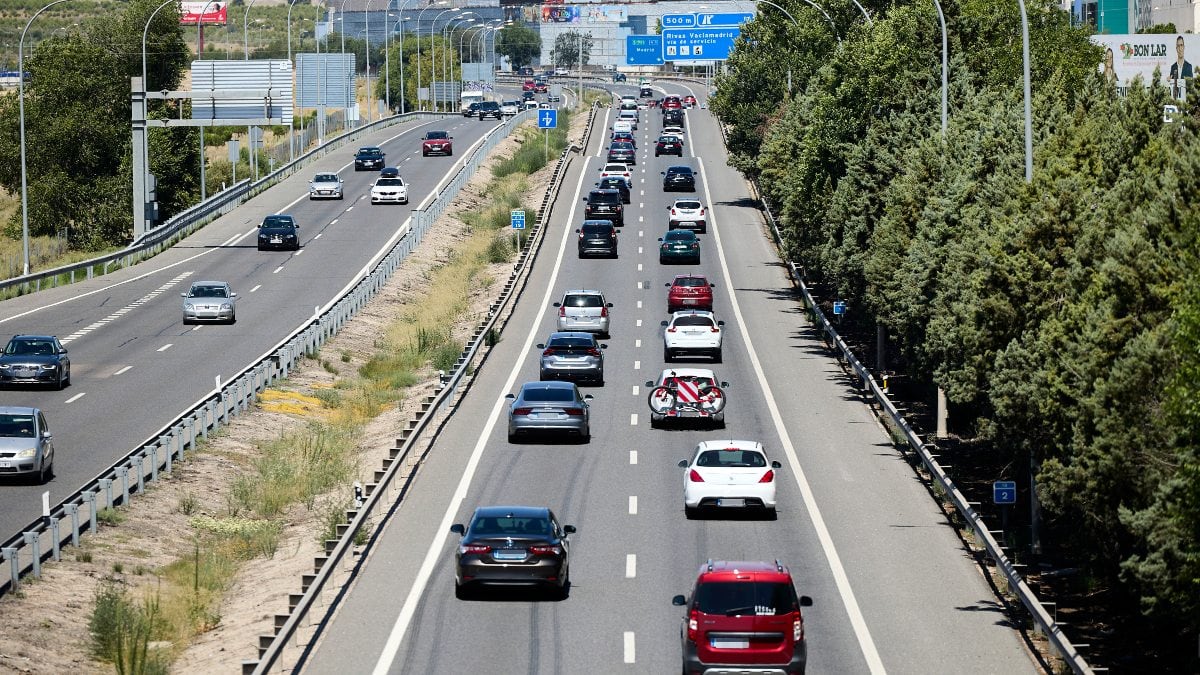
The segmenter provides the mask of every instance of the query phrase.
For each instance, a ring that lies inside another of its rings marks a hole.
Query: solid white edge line
[[[822,517],[814,495],[801,466],[768,383],[763,367],[758,357],[741,311],[721,241],[720,231],[715,213],[711,212],[710,219],[724,280],[735,317],[758,383],[766,402],[773,423],[820,542],[867,664],[872,673],[886,673],[877,649],[858,604],[852,588],[834,545],[829,530]],[[700,167],[706,198],[711,194],[702,158],[696,158]]]
[[[374,675],[386,675],[391,668],[449,534],[449,529],[464,499],[492,432],[507,400],[502,397],[497,400],[477,441],[453,496],[449,503],[420,568],[407,595],[373,671]],[[568,209],[564,219],[564,232],[553,268],[543,296],[533,319],[525,342],[519,353],[528,353],[538,337],[543,309],[549,305],[562,264],[567,243],[573,230],[569,227],[573,213]],[[516,359],[504,387],[505,392],[511,391],[523,365],[523,359]],[[572,203],[578,203],[585,179],[590,157],[585,157]]]

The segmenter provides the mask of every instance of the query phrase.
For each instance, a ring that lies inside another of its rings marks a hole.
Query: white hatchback
[[[623,163],[606,163],[601,171],[601,179],[612,177],[616,177],[623,178],[630,187],[632,187],[632,174],[627,164]]]
[[[707,233],[706,210],[701,201],[693,198],[676,199],[672,205],[668,206],[669,216],[669,229],[690,229],[699,233]]]
[[[702,441],[696,447],[691,459],[683,459],[677,464],[683,471],[685,516],[693,518],[701,508],[741,508],[764,509],[767,516],[773,520],[776,515],[776,471],[783,467],[779,462],[769,460],[761,443],[747,440]]]
[[[711,357],[715,363],[722,363],[723,321],[717,321],[711,311],[689,310],[674,312],[670,321],[662,321],[663,331],[664,361],[669,363],[677,357],[685,355],[698,355]]]
[[[612,129],[613,133],[617,133],[621,132],[632,133],[634,130],[634,126],[630,121],[618,120],[613,123]]]

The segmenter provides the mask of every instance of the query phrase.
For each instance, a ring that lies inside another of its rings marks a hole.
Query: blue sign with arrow
[[[626,65],[664,65],[662,35],[627,35],[626,40]]]
[[[538,111],[538,128],[542,129],[557,128],[557,109],[543,109]]]
[[[695,27],[737,26],[754,18],[754,13],[697,13],[696,18]]]

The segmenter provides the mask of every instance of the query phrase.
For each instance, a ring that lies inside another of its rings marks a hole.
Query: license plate
[[[683,302],[684,305],[695,305],[699,302],[695,299],[684,299]]]
[[[729,498],[717,499],[717,506],[722,507],[745,507],[745,499],[737,498],[738,499]]]
[[[272,243],[282,243],[282,238],[278,237],[274,237],[270,240],[271,242]]]
[[[695,221],[681,221],[678,225],[685,227],[693,227],[696,225]]]
[[[721,638],[713,637],[710,641],[711,647],[719,649],[748,649],[750,645],[749,639],[741,639]]]
[[[526,552],[523,550],[499,551],[495,551],[492,556],[497,560],[523,560],[526,556]]]
[[[12,464],[9,462],[0,462],[0,468],[11,468]]]

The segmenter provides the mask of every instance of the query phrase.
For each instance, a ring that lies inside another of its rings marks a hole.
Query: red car
[[[696,309],[708,311],[712,311],[713,305],[713,286],[704,275],[683,274],[675,276],[672,282],[666,284],[669,288],[667,299],[667,312],[672,313],[684,309]]]
[[[522,86],[522,91],[534,91],[536,86],[534,79],[525,79]]]
[[[661,108],[665,110],[670,109],[682,109],[682,102],[679,96],[672,96],[666,96],[662,99]]]
[[[673,597],[673,605],[688,607],[681,629],[682,651],[682,672],[686,675],[697,675],[706,671],[779,672],[795,675],[804,674],[806,663],[806,646],[801,608],[813,605],[810,597],[797,595],[788,569],[779,562],[715,561],[711,559],[701,566],[690,598],[681,595]]]
[[[683,98],[683,103],[685,107],[689,108],[694,107],[698,103],[696,98],[692,95],[688,95]]]
[[[452,138],[447,131],[427,131],[422,141],[422,155],[426,157],[433,155],[444,155],[448,156],[453,155],[453,151]]]
[[[548,93],[548,84],[543,81],[535,81],[535,85],[534,89],[535,93]]]

